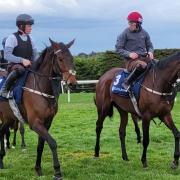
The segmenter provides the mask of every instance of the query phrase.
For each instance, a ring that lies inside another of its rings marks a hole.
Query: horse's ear
[[[49,40],[52,46],[54,43],[55,43],[50,37]]]
[[[67,48],[70,48],[74,43],[75,39],[72,40],[72,41],[67,44],[66,45]]]

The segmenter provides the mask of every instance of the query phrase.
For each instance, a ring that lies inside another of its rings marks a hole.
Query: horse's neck
[[[52,89],[51,80],[50,80],[52,76],[52,60],[50,59],[52,59],[47,53],[47,56],[46,54],[42,63],[38,69],[37,68],[35,75],[34,73],[35,78],[35,82],[36,86],[37,90],[44,91],[44,93],[50,93],[50,94],[52,93]],[[33,85],[34,87],[34,83],[33,81]]]
[[[155,74],[153,75],[155,80],[155,85],[156,83],[157,87],[159,87],[161,91],[167,91],[171,89],[172,89],[172,84],[177,80],[177,76],[176,76],[178,71],[177,66],[178,68],[178,63],[173,63],[168,65],[162,69],[157,69],[155,70]]]
[[[42,63],[37,71],[37,72],[45,75],[52,76],[52,59],[51,61],[52,58],[48,55],[50,54],[46,54]]]

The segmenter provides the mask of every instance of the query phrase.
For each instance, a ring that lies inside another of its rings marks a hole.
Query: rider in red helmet
[[[126,66],[127,70],[131,72],[131,73],[128,77],[123,84],[124,88],[128,91],[131,85],[145,70],[148,62],[154,58],[153,52],[154,52],[153,46],[148,33],[142,27],[143,18],[141,14],[138,12],[131,12],[128,16],[127,18],[129,27],[127,28],[118,36],[116,46],[115,44],[116,50],[116,52],[126,60]]]

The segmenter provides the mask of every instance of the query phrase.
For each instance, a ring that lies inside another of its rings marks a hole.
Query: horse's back
[[[113,79],[118,72],[122,70],[122,71],[125,69],[121,68],[113,68],[111,69],[106,72],[100,77],[98,82],[97,85],[98,86],[104,86],[102,85],[108,82],[112,82]]]

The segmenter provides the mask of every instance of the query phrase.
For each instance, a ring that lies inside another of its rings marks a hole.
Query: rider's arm
[[[15,56],[12,54],[14,49],[18,44],[17,45],[17,40],[15,36],[13,34],[9,36],[6,40],[4,52],[4,57],[7,61],[17,63],[21,63],[22,58],[20,57]]]
[[[126,36],[126,32],[124,31],[123,33],[118,36],[117,41],[115,47],[117,53],[121,56],[125,58],[129,58],[130,52],[125,49],[125,45],[127,40]]]
[[[150,38],[149,34],[146,32],[146,43],[147,51],[153,53],[154,53],[154,50],[153,45]]]

